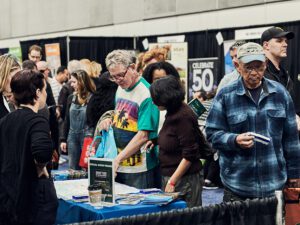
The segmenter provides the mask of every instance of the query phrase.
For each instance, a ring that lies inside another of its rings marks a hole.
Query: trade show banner
[[[58,43],[54,43],[52,44],[45,44],[45,48],[46,60],[48,62],[49,70],[50,68],[53,74],[61,64],[60,48],[60,44]]]
[[[189,71],[188,82],[188,101],[192,100],[193,94],[193,93],[198,91],[202,91],[202,90],[206,92],[212,91],[214,86],[217,82],[217,78],[219,59],[217,58],[200,58],[198,59],[189,59],[188,62]]]
[[[187,87],[187,71],[188,51],[188,46],[187,42],[183,42],[181,43],[149,43],[149,50],[159,47],[160,48],[165,48],[167,51],[167,59],[166,61],[170,63],[176,68],[185,87]]]
[[[225,70],[225,74],[231,73],[235,68],[232,62],[232,60],[230,54],[230,48],[235,42],[235,40],[226,40],[228,41],[224,41],[223,45],[224,49],[224,62]]]
[[[13,48],[9,48],[8,54],[9,53],[15,56],[19,59],[20,62],[22,62],[22,56],[21,47],[11,47]]]

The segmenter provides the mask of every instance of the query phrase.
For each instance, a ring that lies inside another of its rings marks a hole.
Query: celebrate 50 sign
[[[200,91],[204,91],[207,92],[212,90],[214,85],[217,81],[217,76],[218,62],[219,64],[218,58],[200,58],[198,59],[189,59],[188,62],[188,67],[189,71],[188,78],[188,100],[191,100],[194,92]]]

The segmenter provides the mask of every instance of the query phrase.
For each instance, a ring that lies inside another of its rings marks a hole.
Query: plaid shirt
[[[274,195],[274,191],[282,189],[288,178],[300,178],[300,149],[294,107],[290,96],[283,86],[276,82],[266,79],[263,80],[263,88],[257,105],[244,85],[241,77],[238,80],[223,88],[215,98],[207,119],[206,126],[207,139],[212,143],[213,147],[219,150],[220,156],[221,178],[225,186],[238,195],[248,197],[265,197]],[[254,132],[271,138],[270,143],[266,146],[257,141],[251,149],[241,149],[235,142],[237,135],[246,132]]]

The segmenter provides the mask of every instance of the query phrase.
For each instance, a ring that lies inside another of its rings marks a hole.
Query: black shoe
[[[212,190],[220,188],[215,184],[211,182],[210,183],[206,182],[205,181],[203,188],[208,190]]]

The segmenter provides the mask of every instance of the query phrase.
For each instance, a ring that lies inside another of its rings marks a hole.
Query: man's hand
[[[114,168],[115,174],[114,174],[116,178],[117,174],[117,171],[121,162],[120,159],[120,157],[118,157],[119,155],[114,159]]]
[[[236,138],[236,142],[239,146],[240,147],[244,149],[248,149],[252,147],[253,147],[254,143],[254,136],[253,136],[248,133],[241,133],[243,134],[239,134]]]
[[[62,151],[66,153],[67,151],[67,143],[65,142],[61,142],[60,146],[61,150]]]
[[[154,146],[154,144],[150,139],[149,142],[148,140],[144,146],[143,145],[143,150],[147,152],[151,152],[149,151],[152,150]]]
[[[108,131],[110,126],[111,126],[112,122],[112,119],[110,118],[106,118],[108,119],[103,119],[105,120],[101,121],[100,126],[99,126],[101,131],[104,130]]]
[[[172,185],[168,183],[167,184],[165,188],[165,192],[174,192],[175,190],[175,186]]]

